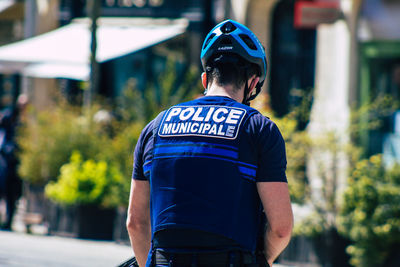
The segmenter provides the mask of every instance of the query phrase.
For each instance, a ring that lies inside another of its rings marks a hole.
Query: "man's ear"
[[[207,89],[207,76],[206,72],[203,72],[201,75],[202,84],[205,89]]]
[[[254,75],[254,76],[249,79],[250,80],[249,87],[249,95],[250,95],[258,83],[260,79],[260,77],[258,77]]]

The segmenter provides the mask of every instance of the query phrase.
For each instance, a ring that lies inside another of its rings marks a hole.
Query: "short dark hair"
[[[209,59],[206,65],[207,82],[207,86],[214,81],[220,86],[233,85],[234,90],[239,90],[252,75],[260,76],[260,70],[257,65],[247,61],[240,56],[235,54],[229,53],[221,53],[217,54]]]

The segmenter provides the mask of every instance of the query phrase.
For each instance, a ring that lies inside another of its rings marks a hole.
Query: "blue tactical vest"
[[[233,240],[245,250],[254,251],[259,233],[262,211],[262,206],[256,188],[257,154],[254,141],[250,137],[247,130],[250,117],[259,112],[254,109],[226,97],[209,96],[174,106],[166,111],[155,130],[152,164],[145,164],[146,169],[150,170],[151,202],[151,219],[153,236],[156,231],[172,228],[179,228],[200,230],[225,236]]]

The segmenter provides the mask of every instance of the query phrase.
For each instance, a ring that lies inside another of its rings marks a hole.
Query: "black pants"
[[[151,266],[158,267],[162,267],[166,266],[171,267],[270,267],[266,261],[264,257],[256,257],[256,256],[246,252],[240,251],[214,252],[202,252],[204,251],[193,253],[175,253],[167,252],[162,250],[156,249],[153,255],[152,262]]]

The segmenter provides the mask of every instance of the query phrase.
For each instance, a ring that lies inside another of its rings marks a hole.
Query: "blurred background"
[[[200,53],[202,41],[215,24],[229,18],[247,25],[259,38],[266,49],[268,64],[268,77],[261,94],[253,105],[277,123],[286,141],[288,162],[287,172],[295,215],[295,232],[291,243],[278,260],[282,264],[294,266],[400,266],[400,108],[400,0],[208,0],[0,0],[0,195],[0,221],[4,230],[42,235],[63,236],[82,239],[115,241],[124,244],[129,242],[125,224],[133,158],[133,150],[142,128],[162,110],[176,103],[202,95]]]

